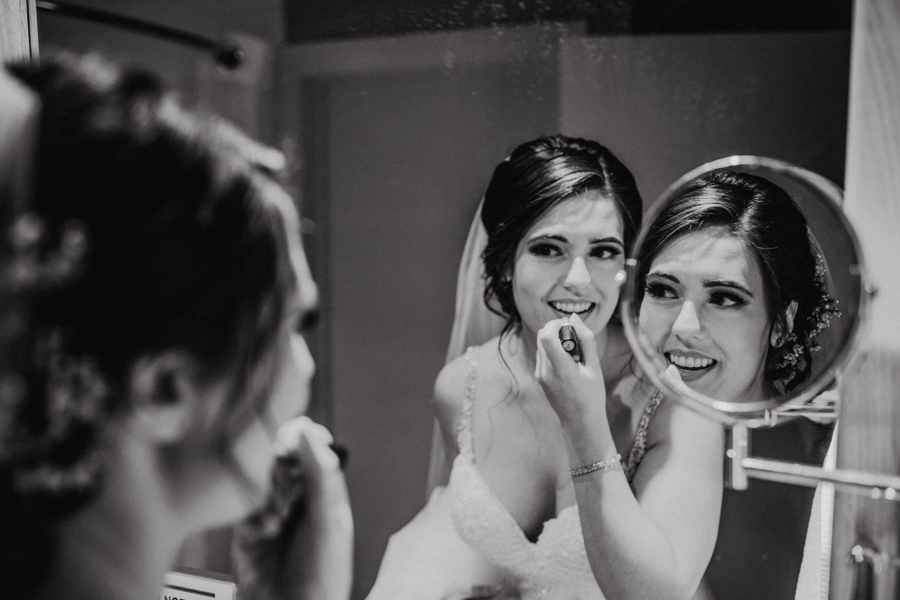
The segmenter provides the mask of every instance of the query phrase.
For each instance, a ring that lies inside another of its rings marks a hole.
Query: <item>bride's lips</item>
[[[554,310],[562,315],[567,316],[573,314],[581,316],[585,315],[591,311],[596,305],[596,303],[584,300],[553,300],[548,302],[549,306]]]
[[[684,382],[693,381],[698,379],[713,369],[718,363],[718,361],[699,353],[687,351],[671,351],[663,353],[668,363],[674,365],[678,370]]]

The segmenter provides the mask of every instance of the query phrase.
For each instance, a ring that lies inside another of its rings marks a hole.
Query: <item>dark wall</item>
[[[431,397],[434,379],[443,364],[452,323],[457,265],[471,219],[491,170],[518,143],[556,129],[555,81],[535,64],[461,67],[449,75],[442,69],[343,77],[328,82],[329,111],[326,123],[328,152],[327,247],[329,269],[327,294],[330,334],[329,368],[334,432],[350,449],[351,460],[347,472],[357,529],[356,597],[361,599],[371,586],[388,537],[424,506],[432,427]]]
[[[788,34],[766,34],[586,37],[563,43],[560,52],[561,75],[560,130],[602,140],[634,170],[646,206],[653,202],[677,177],[706,162],[735,154],[753,154],[788,161],[821,174],[841,185],[843,180],[849,76],[850,35],[842,32],[808,32]]]

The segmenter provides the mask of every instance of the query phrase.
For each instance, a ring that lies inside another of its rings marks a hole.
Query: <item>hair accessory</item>
[[[782,354],[774,363],[775,372],[778,376],[778,389],[783,394],[789,383],[807,367],[809,353],[821,350],[821,345],[816,341],[819,335],[830,326],[832,319],[840,317],[841,313],[838,307],[839,302],[828,294],[827,273],[823,257],[817,251],[814,281],[819,293],[819,299],[807,318],[806,327],[800,331],[804,338],[802,342],[795,332],[790,332],[779,346],[782,350]]]
[[[583,476],[599,470],[617,468],[621,468],[621,456],[618,452],[615,456],[587,465],[577,468],[569,470],[569,473],[573,478]]]
[[[829,295],[826,278],[826,269],[822,255],[817,252],[816,257],[815,282],[820,294],[820,298],[810,315],[808,321],[810,325],[807,335],[807,344],[811,351],[818,351],[822,348],[815,340],[821,332],[828,328],[833,318],[841,317],[841,313],[838,307],[839,302]]]
[[[98,439],[98,425],[108,410],[109,386],[91,358],[65,356],[62,333],[56,329],[36,336],[32,343],[33,355],[21,368],[24,373],[5,372],[0,379],[0,463],[9,466],[17,488],[24,495],[45,494],[51,496],[62,496],[68,493],[83,494],[95,488],[103,471],[104,460]],[[42,381],[43,385],[26,386],[26,378]],[[35,397],[28,397],[28,391],[34,391]]]
[[[16,218],[12,226],[9,238],[12,253],[0,272],[0,290],[4,293],[31,292],[63,285],[74,277],[83,265],[83,260],[87,246],[87,236],[82,225],[75,221],[70,221],[63,226],[59,236],[59,248],[48,250],[42,247],[45,240],[45,226],[43,220],[30,212]]]
[[[38,329],[32,318],[34,298],[45,291],[69,285],[83,270],[89,243],[84,225],[76,221],[49,224],[29,210],[39,127],[41,104],[36,94],[0,67],[0,193],[5,203],[0,209],[0,465],[23,498],[40,499],[43,506],[58,515],[73,510],[96,489],[106,463],[98,426],[108,408],[109,388],[94,359],[72,353],[65,331],[52,325]]]

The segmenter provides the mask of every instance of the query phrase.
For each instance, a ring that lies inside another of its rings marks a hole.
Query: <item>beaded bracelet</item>
[[[608,458],[592,464],[569,470],[569,473],[573,478],[581,476],[600,470],[615,467],[621,465],[621,456],[618,452],[614,457]]]

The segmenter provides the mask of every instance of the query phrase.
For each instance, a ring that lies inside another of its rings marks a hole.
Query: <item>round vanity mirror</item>
[[[774,424],[780,419],[802,414],[827,419],[835,415],[835,377],[852,353],[865,315],[867,294],[859,243],[841,208],[842,189],[820,175],[782,161],[754,156],[732,156],[705,164],[671,184],[648,213],[631,257],[626,264],[626,282],[621,305],[623,325],[644,374],[667,394],[726,423],[743,422],[752,427]]]

